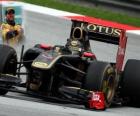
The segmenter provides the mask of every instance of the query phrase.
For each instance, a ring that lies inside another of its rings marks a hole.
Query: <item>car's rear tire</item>
[[[106,107],[109,107],[111,103],[114,96],[116,85],[116,72],[115,70],[109,63],[97,61],[93,61],[89,66],[87,72],[87,74],[85,78],[84,85],[84,89],[92,91],[100,91],[104,93],[105,97],[105,103]]]
[[[16,52],[12,47],[5,45],[0,45],[0,54],[1,52],[0,59],[0,73],[6,74],[10,74],[15,75],[16,74],[17,64],[17,56]],[[8,91],[9,90],[1,89],[0,90],[0,95],[5,95]]]
[[[122,78],[121,87],[122,85],[121,93],[123,97],[127,97],[129,98],[128,105],[137,105],[139,101],[140,104],[139,96],[140,98],[140,60],[131,59],[129,60],[128,60],[125,66]]]

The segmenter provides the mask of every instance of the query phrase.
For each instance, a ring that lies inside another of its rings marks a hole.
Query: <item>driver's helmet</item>
[[[67,44],[67,48],[68,46],[69,52],[70,50],[73,55],[78,54],[82,51],[83,47],[83,46],[80,41],[76,40],[70,39],[69,44]]]

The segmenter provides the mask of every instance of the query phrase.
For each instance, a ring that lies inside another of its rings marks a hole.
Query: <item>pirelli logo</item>
[[[121,29],[114,28],[110,27],[103,26],[94,24],[88,24],[87,27],[86,27],[89,32],[101,33],[106,34],[112,36],[114,36],[119,37],[121,33]]]

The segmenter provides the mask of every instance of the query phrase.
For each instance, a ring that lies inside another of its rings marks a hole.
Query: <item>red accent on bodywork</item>
[[[120,36],[119,44],[118,49],[116,60],[116,68],[119,73],[122,69],[125,55],[126,47],[127,39],[126,35],[126,31],[122,30],[122,32]]]
[[[49,50],[53,47],[52,46],[44,44],[40,44],[40,48],[44,49]]]
[[[104,110],[106,107],[105,106],[105,102],[104,93],[102,92],[92,92],[91,95],[89,102],[89,108],[94,109],[100,110]]]
[[[96,59],[96,58],[95,54],[94,54],[90,52],[84,52],[82,56],[85,57],[92,58]]]
[[[110,27],[117,28],[125,30],[140,30],[140,27],[130,26],[131,25],[121,24],[116,22],[105,20],[98,18],[86,16],[66,16],[66,18],[79,21],[83,21],[86,22],[100,25]]]

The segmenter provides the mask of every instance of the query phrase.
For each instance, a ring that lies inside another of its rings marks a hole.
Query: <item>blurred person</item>
[[[19,41],[22,37],[22,29],[21,25],[15,23],[15,10],[12,8],[7,8],[5,12],[5,18],[6,18],[4,23],[2,23],[1,27],[2,35],[3,43],[11,44],[15,44],[19,42]]]

